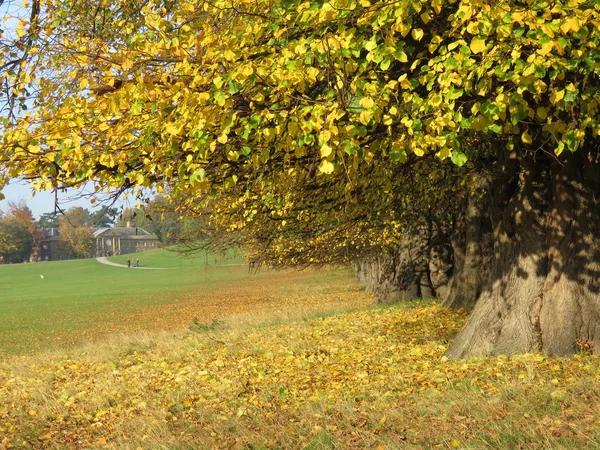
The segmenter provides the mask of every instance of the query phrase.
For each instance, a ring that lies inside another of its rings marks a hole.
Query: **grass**
[[[174,268],[182,269],[185,268],[197,268],[202,266],[213,267],[232,265],[244,265],[244,258],[238,251],[231,250],[224,254],[208,254],[204,252],[200,252],[189,256],[184,256],[172,251],[162,249],[160,250],[155,250],[139,253],[117,256],[109,258],[110,261],[126,265],[127,259],[140,259],[140,266],[149,267]]]
[[[171,267],[171,270],[134,270],[103,265],[93,259],[0,266],[0,355],[33,353],[43,350],[74,347],[91,341],[99,341],[116,334],[130,334],[144,331],[177,330],[188,326],[195,316],[204,321],[227,318],[238,321],[277,320],[288,317],[287,311],[302,308],[312,311],[320,307],[316,295],[333,286],[334,292],[325,293],[329,309],[337,309],[336,304],[345,304],[347,297],[342,298],[334,289],[344,289],[350,278],[349,271],[317,272],[290,272],[283,279],[278,273],[266,270],[250,276],[246,266],[224,266],[215,263],[214,258],[201,255],[191,258],[185,258],[164,250],[156,250],[140,254],[140,263],[146,267]],[[303,289],[314,291],[312,304],[300,304],[296,299]],[[215,261],[222,264],[234,264],[240,261],[233,256]],[[358,301],[366,304],[367,299],[357,300],[356,292],[349,297],[349,304]],[[279,296],[287,291],[287,302],[282,303]]]
[[[600,361],[597,357],[549,358],[538,355],[449,361],[442,357],[448,343],[465,318],[432,302],[408,307],[370,308],[319,318],[289,322],[268,327],[226,326],[213,322],[186,332],[130,336],[73,351],[9,359],[0,368],[0,433],[7,448],[124,448],[175,449],[198,448],[279,449],[420,449],[424,448],[499,449],[579,449],[600,447],[599,386]]]
[[[199,266],[166,271],[137,271],[90,264],[96,261],[77,261],[65,263],[0,267],[0,276],[13,275],[2,287],[13,299],[0,304],[17,320],[19,315],[40,324],[39,335],[54,350],[26,355],[19,349],[0,363],[0,448],[123,449],[424,449],[569,449],[600,448],[600,358],[586,354],[564,359],[530,355],[450,361],[443,354],[466,316],[443,308],[434,301],[421,301],[379,308],[353,283],[350,271],[263,272],[249,277],[246,268]],[[118,308],[123,299],[98,301],[102,294],[81,288],[92,280],[108,284],[119,277],[159,276],[159,272],[171,275],[161,281],[143,278],[148,284],[134,306]],[[33,280],[32,267],[45,267],[48,281],[62,276],[80,286],[36,288],[23,283]],[[57,307],[73,321],[66,331],[38,312],[37,306]],[[65,349],[53,336],[88,332]],[[41,291],[54,302],[30,301],[25,294],[39,295]],[[204,278],[185,284],[185,278],[202,271]],[[171,257],[158,253],[143,259],[149,262]],[[28,337],[32,332],[25,327],[14,332]],[[20,279],[24,290],[9,287]],[[92,312],[97,322],[83,320]]]

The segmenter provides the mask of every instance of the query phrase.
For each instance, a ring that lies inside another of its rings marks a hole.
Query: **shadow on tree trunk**
[[[452,358],[532,352],[542,352],[552,355],[568,355],[574,353],[582,342],[598,353],[600,332],[600,246],[598,235],[600,228],[599,206],[600,165],[591,159],[591,153],[583,150],[557,159],[552,157],[528,154],[504,162],[501,172],[506,175],[495,182],[491,189],[494,254],[492,260],[490,281],[483,290],[469,319],[448,350],[447,355]]]

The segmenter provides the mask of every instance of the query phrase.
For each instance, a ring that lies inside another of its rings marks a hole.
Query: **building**
[[[141,252],[157,248],[159,244],[158,237],[146,231],[139,227],[113,227],[111,228],[101,228],[95,229],[93,235],[96,240],[96,256],[108,256]]]
[[[109,256],[141,252],[158,248],[159,244],[158,237],[139,227],[115,227],[107,228],[91,228],[92,235],[96,242],[96,248],[94,253],[89,257]],[[63,250],[59,244],[60,240],[57,228],[45,229],[46,237],[41,243],[39,251],[39,261],[51,261],[73,259],[78,257],[69,254]]]

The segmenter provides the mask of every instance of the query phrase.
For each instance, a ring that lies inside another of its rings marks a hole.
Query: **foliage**
[[[38,221],[39,226],[41,229],[45,229],[58,228],[58,219],[57,214],[53,213],[42,213]]]
[[[156,235],[163,244],[169,244],[177,242],[180,238],[182,226],[180,222],[180,214],[171,207],[169,202],[163,195],[158,195],[149,200],[140,208],[126,208],[121,214],[117,222],[117,226],[125,226],[129,223],[132,226],[140,227],[149,232]]]
[[[259,223],[251,232],[264,242],[284,233],[288,223],[298,222],[274,249],[283,261],[303,252],[304,231],[309,230],[316,249],[332,229],[349,224],[336,235],[332,247],[353,248],[352,237],[380,236],[379,223],[396,234],[438,207],[439,200],[450,206],[461,194],[461,182],[443,176],[434,158],[459,167],[489,166],[493,171],[496,158],[505,153],[531,154],[537,151],[559,155],[565,150],[575,151],[598,137],[599,13],[596,2],[579,0],[566,5],[535,1],[524,6],[506,1],[452,0],[388,2],[341,0],[330,2],[217,2],[201,4],[181,0],[137,5],[121,1],[117,7],[56,1],[47,3],[42,22],[23,22],[21,33],[35,39],[15,89],[20,91],[40,85],[34,109],[6,125],[3,140],[4,165],[11,175],[35,179],[37,188],[53,188],[96,180],[100,189],[169,189],[173,197],[183,196],[199,212],[218,192],[225,192],[211,212],[226,221],[231,208],[239,219],[225,227],[241,230]],[[381,216],[364,218],[364,205],[374,206]],[[408,210],[415,214],[399,217],[386,212]],[[407,183],[407,171],[416,183]]]
[[[26,261],[31,257],[41,238],[41,234],[38,229],[31,212],[24,203],[9,203],[9,211],[4,215],[0,210],[0,255],[5,263],[20,263]]]
[[[87,257],[91,256],[96,246],[96,242],[91,229],[91,223],[92,219],[88,210],[81,207],[72,207],[66,211],[58,218],[59,230],[59,245],[63,251],[71,255],[79,257]]]
[[[592,448],[600,444],[600,435],[595,408],[600,396],[596,379],[600,365],[596,357],[550,358],[539,355],[448,361],[442,356],[448,340],[463,318],[429,302],[411,306],[367,310],[258,328],[241,328],[166,337],[142,336],[107,345],[6,362],[0,371],[0,430],[6,443],[16,446],[80,448],[140,447],[247,448],[517,448]]]
[[[90,221],[93,226],[98,227],[109,227],[114,224],[116,219],[119,214],[119,209],[115,208],[104,205],[99,209],[90,213]]]

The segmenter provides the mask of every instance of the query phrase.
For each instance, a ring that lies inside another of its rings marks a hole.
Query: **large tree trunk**
[[[419,249],[411,248],[409,244],[402,247],[379,255],[373,258],[362,261],[359,264],[361,275],[357,278],[366,284],[366,290],[374,294],[376,303],[385,304],[414,299],[420,297],[419,286],[421,277],[418,269],[420,256]]]
[[[469,194],[465,200],[463,208],[458,215],[454,225],[452,244],[454,257],[453,272],[448,288],[448,292],[444,299],[444,305],[450,308],[472,310],[489,278],[493,243],[489,204],[489,182],[485,176],[477,175],[473,177]]]
[[[451,233],[450,227],[435,222],[431,224],[430,242],[429,246],[428,263],[429,279],[436,298],[443,299],[448,296],[451,279],[451,275],[453,271],[453,249],[450,237]]]
[[[366,285],[366,290],[374,294],[376,303],[387,304],[420,298],[432,298],[436,296],[436,291],[443,289],[448,282],[448,274],[450,263],[451,253],[447,247],[442,230],[430,223],[414,233],[407,236],[398,248],[384,252],[374,257],[360,261],[355,264],[355,272],[358,281]]]
[[[500,180],[493,189],[492,219],[494,238],[494,251],[490,281],[482,293],[469,319],[447,351],[448,357],[459,358],[486,355],[542,352],[552,355],[567,355],[575,352],[580,345],[599,351],[600,325],[600,244],[597,237],[600,229],[599,205],[600,165],[587,159],[588,153],[581,150],[556,160],[539,155],[526,155],[505,165],[502,171],[508,175],[507,179]]]

